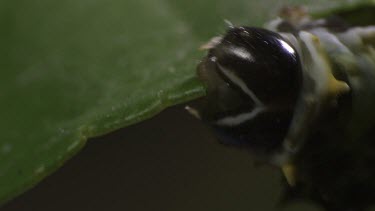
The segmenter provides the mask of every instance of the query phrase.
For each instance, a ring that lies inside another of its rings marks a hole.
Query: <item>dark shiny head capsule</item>
[[[302,81],[300,60],[297,52],[289,43],[278,34],[264,29],[251,27],[234,27],[229,29],[223,37],[211,43],[207,55],[198,67],[198,76],[207,84],[208,94],[204,103],[197,109],[200,117],[211,126],[218,134],[220,140],[224,143],[250,147],[254,149],[258,148],[267,151],[277,149],[283,141],[292,118],[293,112],[300,89]]]

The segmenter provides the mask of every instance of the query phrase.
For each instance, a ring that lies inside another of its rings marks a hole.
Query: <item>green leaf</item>
[[[166,107],[204,95],[205,91],[195,76],[195,67],[203,53],[196,50],[198,46],[225,29],[224,19],[228,19],[235,24],[260,25],[273,16],[279,7],[288,3],[301,3],[301,1],[289,1],[267,0],[262,1],[236,0],[230,2],[222,0],[192,1],[159,0],[127,1],[113,0],[67,0],[63,1],[51,0],[1,0],[0,5],[0,129],[0,204],[28,189],[52,172],[83,147],[88,138],[98,136],[151,117]],[[318,0],[313,3],[313,9],[336,7],[345,1]]]

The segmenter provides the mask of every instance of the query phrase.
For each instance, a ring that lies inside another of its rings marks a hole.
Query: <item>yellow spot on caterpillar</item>
[[[328,87],[328,94],[334,96],[335,96],[346,93],[351,90],[348,84],[342,81],[336,80],[333,75],[330,75]]]
[[[295,186],[296,184],[296,169],[295,165],[294,165],[290,163],[285,163],[287,164],[283,164],[281,168],[284,175],[287,181],[290,186]]]

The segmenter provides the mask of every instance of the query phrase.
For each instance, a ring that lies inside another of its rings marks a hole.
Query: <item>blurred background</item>
[[[200,122],[192,117],[184,110],[184,106],[180,105],[166,110],[150,120],[120,130],[105,136],[89,140],[86,147],[56,172],[44,180],[37,186],[5,205],[0,211],[52,210],[56,211],[63,210],[130,210],[134,211],[165,210],[189,211],[196,210],[232,210],[241,211],[258,210],[262,211],[285,210],[302,210],[306,211],[321,210],[316,207],[307,203],[297,203],[282,209],[278,204],[282,190],[281,185],[282,177],[278,169],[267,166],[255,166],[250,154],[244,151],[226,147],[217,143],[208,129]]]

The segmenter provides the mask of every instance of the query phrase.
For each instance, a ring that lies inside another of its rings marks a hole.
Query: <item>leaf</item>
[[[301,3],[301,1],[286,1],[268,0],[262,1],[236,0],[231,2],[220,0],[193,1],[151,0],[136,1],[132,0],[123,1],[117,0],[67,0],[63,1],[51,0],[2,0],[0,4],[0,66],[1,70],[0,85],[0,204],[21,193],[31,187],[60,166],[83,147],[88,138],[98,136],[146,119],[156,114],[166,107],[202,96],[205,92],[204,87],[195,77],[195,67],[203,53],[196,49],[211,37],[225,30],[224,18],[236,24],[260,25],[274,15],[278,8],[287,3]],[[335,7],[346,1],[319,0],[313,3],[314,9]]]

